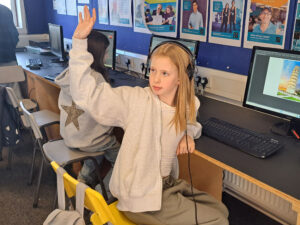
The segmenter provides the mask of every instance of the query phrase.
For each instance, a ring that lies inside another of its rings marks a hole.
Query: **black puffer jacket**
[[[20,121],[20,117],[16,109],[10,104],[8,99],[8,95],[5,88],[0,86],[0,141],[1,139],[0,146],[0,152],[3,146],[5,146],[10,147],[8,146],[13,146],[17,145],[20,141],[21,136],[20,135],[20,129],[21,125]]]

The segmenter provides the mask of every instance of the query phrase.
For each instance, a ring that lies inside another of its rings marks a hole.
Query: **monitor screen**
[[[149,55],[156,46],[162,42],[169,41],[177,41],[184,45],[191,51],[194,56],[195,60],[197,58],[198,48],[199,42],[198,41],[182,39],[171,38],[169,37],[164,37],[153,35],[151,39],[149,50]],[[148,70],[146,70],[146,77],[149,77]]]
[[[109,45],[107,49],[108,55],[106,58],[106,61],[104,63],[105,66],[110,68],[114,70],[115,68],[115,64],[116,46],[116,31],[108,30],[103,30],[95,29],[95,31],[101,32],[103,34],[108,38],[110,44]]]
[[[50,44],[50,48],[52,53],[57,56],[61,59],[64,59],[64,50],[63,35],[63,31],[62,26],[54,24],[48,23],[49,33]]]
[[[252,56],[244,99],[244,106],[252,108],[279,116],[291,119],[300,119],[300,81],[299,77],[300,67],[300,56],[299,52],[284,50],[259,47],[254,47],[253,50]]]

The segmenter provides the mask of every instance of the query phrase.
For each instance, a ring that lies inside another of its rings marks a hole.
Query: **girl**
[[[104,156],[113,166],[115,162],[118,152],[120,146],[112,132],[112,128],[108,126],[103,126],[97,123],[90,115],[75,104],[70,93],[70,76],[69,69],[66,69],[63,73],[58,76],[55,81],[61,88],[58,104],[61,112],[60,115],[60,131],[61,135],[64,139],[65,144],[69,147],[74,148],[78,148],[83,151],[91,152],[100,151],[105,151]],[[88,48],[88,52],[93,55],[94,61],[90,66],[91,74],[97,85],[108,82],[108,78],[104,63],[106,50],[109,44],[109,41],[106,36],[99,32],[95,31],[92,31],[87,38]],[[92,160],[85,160],[82,168],[78,176],[78,180],[88,184],[93,187],[96,185],[95,167]],[[96,160],[101,164],[103,158],[102,156]],[[110,172],[106,178],[106,179],[110,179]],[[98,190],[98,185],[96,189]]]
[[[229,5],[230,4],[226,3],[225,7],[222,12],[222,19],[221,30],[219,31],[223,32],[223,28],[225,24],[225,34],[227,31],[227,26],[229,23]]]
[[[229,20],[230,24],[230,34],[232,31],[232,25],[233,27],[233,31],[237,30],[236,29],[235,24],[236,26],[236,11],[235,0],[232,0],[230,11],[230,16]]]
[[[173,24],[174,22],[174,16],[175,14],[171,5],[168,5],[166,8],[166,10],[163,16],[164,20],[163,24],[170,25],[175,25]]]
[[[70,90],[73,98],[77,105],[90,113],[97,122],[109,126],[121,126],[125,132],[119,154],[117,158],[110,183],[110,192],[119,200],[118,209],[122,211],[134,222],[138,224],[178,224],[183,225],[195,224],[194,203],[191,199],[190,185],[184,181],[175,179],[178,175],[178,168],[176,154],[176,147],[186,130],[191,137],[198,138],[201,134],[201,125],[196,122],[196,110],[199,106],[199,100],[194,96],[193,79],[189,80],[186,70],[192,59],[183,48],[176,44],[172,43],[165,44],[156,49],[151,56],[150,87],[143,88],[137,87],[133,88],[127,87],[112,88],[105,83],[97,86],[94,79],[90,76],[91,70],[89,65],[93,62],[93,57],[87,50],[87,43],[86,38],[94,25],[96,18],[95,8],[91,18],[87,7],[84,7],[84,21],[79,14],[79,23],[73,35],[73,48],[70,53]],[[228,213],[224,205],[205,193],[195,190],[196,195],[198,220],[199,224],[214,225],[226,225]],[[192,148],[178,149],[177,154],[192,152]]]

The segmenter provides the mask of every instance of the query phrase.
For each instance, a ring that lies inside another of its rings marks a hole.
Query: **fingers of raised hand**
[[[82,14],[83,13],[79,12],[79,24],[83,22]]]
[[[85,21],[89,19],[90,17],[90,13],[88,8],[86,4],[84,7],[84,19]]]
[[[93,15],[93,18],[92,16],[93,22],[94,24],[96,20],[96,11],[94,7],[93,9],[93,13],[92,11]]]

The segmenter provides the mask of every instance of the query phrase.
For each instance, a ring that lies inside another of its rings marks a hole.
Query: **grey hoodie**
[[[160,171],[161,149],[162,119],[161,114],[162,110],[161,103],[158,97],[154,95],[149,87],[144,88],[138,87],[130,87],[124,86],[116,88],[112,88],[109,84],[102,82],[99,86],[91,76],[93,73],[90,67],[93,61],[93,57],[87,50],[87,39],[81,40],[73,38],[73,47],[70,53],[70,91],[75,102],[82,108],[90,113],[97,122],[105,125],[122,127],[124,131],[124,135],[119,153],[115,164],[110,182],[110,191],[118,200],[118,209],[123,211],[140,212],[160,210],[162,201],[162,179]],[[201,126],[198,122],[194,124],[188,124],[188,134],[192,137],[199,138],[201,134]],[[199,100],[195,97],[197,108],[200,106]],[[184,136],[184,132],[180,132],[180,138]],[[177,169],[175,164],[173,171]]]
[[[114,141],[116,146],[118,144],[114,135],[112,135],[112,127],[106,126],[101,125],[90,116],[88,112],[86,112],[76,105],[72,99],[70,92],[69,69],[70,68],[66,68],[55,80],[56,84],[58,84],[61,88],[59,96],[58,104],[60,111],[60,133],[64,140],[67,146],[75,148],[79,148],[84,151],[94,151],[107,150],[101,147],[109,143],[111,147]],[[95,79],[97,85],[105,81],[102,75],[96,71],[92,70],[91,76]]]

